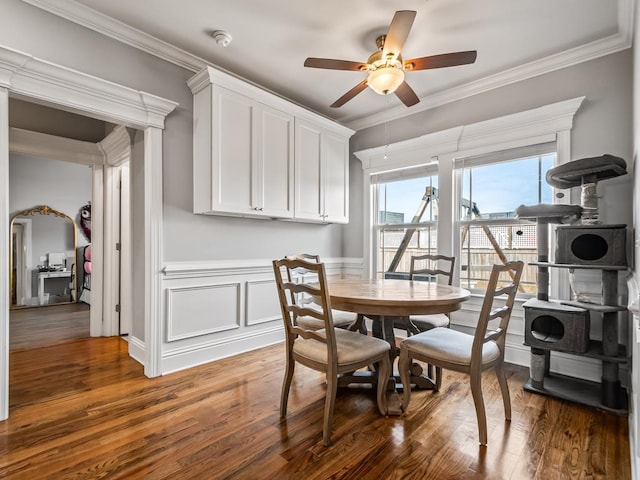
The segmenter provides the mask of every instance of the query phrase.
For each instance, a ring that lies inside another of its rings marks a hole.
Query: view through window
[[[408,278],[409,269],[411,256],[421,254],[437,252],[437,225],[438,209],[437,205],[438,189],[437,176],[431,175],[421,177],[387,182],[379,184],[377,192],[378,204],[377,214],[378,234],[378,277],[397,278]]]
[[[459,198],[460,252],[460,285],[471,290],[485,290],[492,264],[515,260],[525,261],[525,269],[521,281],[521,293],[535,293],[537,269],[527,263],[537,261],[536,223],[520,221],[514,218],[514,210],[519,206],[553,202],[552,189],[545,181],[546,172],[555,164],[555,153],[546,154],[489,163],[459,162],[456,175],[461,186]]]
[[[439,220],[438,201],[440,190],[457,191],[459,244],[452,247],[457,258],[456,267],[459,271],[460,287],[481,291],[485,288],[493,264],[519,259],[526,263],[521,283],[521,293],[535,293],[537,269],[527,263],[537,261],[536,223],[514,219],[514,210],[521,204],[553,203],[552,190],[545,180],[546,171],[555,165],[555,152],[541,153],[538,147],[535,153],[526,156],[504,153],[473,159],[459,159],[455,164],[454,185],[439,185],[437,173],[425,174],[417,178],[393,178],[376,182],[376,210],[377,274],[379,278],[408,278],[411,255],[438,254],[437,233]]]

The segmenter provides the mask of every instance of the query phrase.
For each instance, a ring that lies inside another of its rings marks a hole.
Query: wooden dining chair
[[[374,364],[378,365],[378,379],[387,379],[391,376],[390,347],[386,341],[347,330],[334,328],[332,312],[328,292],[324,264],[297,259],[286,259],[272,261],[285,329],[286,343],[286,370],[282,388],[280,414],[282,419],[286,417],[288,398],[296,362],[300,363],[309,368],[326,373],[327,389],[324,409],[323,440],[325,447],[330,444],[338,376]],[[309,284],[291,282],[291,272],[296,269],[301,270],[317,275],[317,283]],[[387,381],[379,380],[377,384],[377,405],[381,414],[387,415],[386,389]],[[306,328],[294,322],[294,318],[308,316],[323,322],[324,328],[318,330]],[[301,293],[308,295],[316,300],[311,304],[300,305],[295,301]]]
[[[360,329],[363,324],[362,318],[359,318],[357,314],[333,309],[332,311],[334,326],[341,328],[355,330],[353,331]],[[296,318],[297,323],[306,328],[313,329],[319,329],[324,328],[323,322],[315,318],[307,316]],[[292,259],[300,259],[317,263],[320,263],[320,255],[303,253],[286,256],[286,258]]]
[[[421,276],[437,277],[441,276],[446,279],[448,285],[452,285],[455,263],[455,257],[439,255],[424,254],[426,255],[411,256],[409,280],[415,280]],[[430,315],[411,315],[408,330],[409,334],[425,331],[438,327],[448,327],[450,323],[450,319],[448,314],[434,314]]]
[[[486,370],[493,367],[497,376],[502,395],[506,419],[511,420],[511,408],[508,387],[503,368],[506,333],[524,264],[521,260],[493,266],[475,333],[471,335],[449,328],[438,327],[407,338],[401,342],[399,362],[398,366],[403,385],[402,409],[407,412],[411,394],[410,375],[411,364],[415,360],[423,361],[441,368],[448,369],[468,374],[470,378],[471,390],[476,411],[480,444],[487,445],[487,433],[486,416],[481,386],[481,373]],[[498,325],[490,325],[491,321],[499,319]],[[505,294],[507,299],[497,299]]]

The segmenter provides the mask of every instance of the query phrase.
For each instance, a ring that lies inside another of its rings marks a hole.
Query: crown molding
[[[343,123],[356,131],[382,124],[466,98],[529,79],[624,50],[631,47],[632,41],[630,35],[615,34],[597,41],[512,68],[496,74],[433,94],[421,98],[421,102],[410,108],[401,105],[360,118],[343,119]]]
[[[485,92],[624,50],[632,46],[635,0],[618,0],[618,33],[578,47],[509,69],[493,75],[422,97],[420,103],[410,108],[401,105],[361,117],[347,117],[339,122],[356,131],[395,120]],[[198,72],[207,66],[218,68],[201,58],[187,52],[72,0],[61,2],[54,0],[22,0],[22,1],[78,24],[191,71]]]
[[[65,107],[67,111],[85,115],[89,112],[93,117],[107,121],[116,121],[124,125],[138,128],[150,126],[163,129],[165,117],[177,107],[178,103],[141,91],[136,90],[45,61],[15,50],[0,46],[0,86],[8,88],[12,93],[40,101],[46,104],[52,103]]]
[[[127,25],[115,19],[90,8],[73,0],[66,0],[62,3],[58,0],[21,0],[24,2],[109,37],[186,69],[195,72],[199,71],[208,64],[206,61],[157,38]]]
[[[479,154],[500,149],[514,148],[535,143],[543,143],[555,140],[558,132],[569,130],[573,127],[573,118],[586,97],[577,97],[571,99],[508,115],[457,127],[390,144],[354,152],[355,156],[361,161],[363,170],[369,174],[409,168],[429,163],[431,159],[440,155],[467,156]]]
[[[118,125],[113,131],[100,142],[98,144],[99,149],[104,154],[105,164],[114,167],[119,166],[128,161],[131,157],[131,139],[127,130],[124,126]]]

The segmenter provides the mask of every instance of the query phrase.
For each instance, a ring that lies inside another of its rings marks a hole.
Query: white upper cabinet
[[[316,124],[296,118],[296,137],[295,166],[296,177],[295,188],[295,218],[301,220],[328,223],[348,223],[348,137],[330,131]]]
[[[354,132],[261,89],[212,68],[207,67],[189,80],[188,84],[194,95],[194,159],[193,166],[194,184],[193,213],[287,219],[326,223],[346,223],[348,219],[348,139]]]
[[[293,116],[266,106],[247,97],[222,87],[212,85],[205,91],[200,91],[198,99],[210,104],[211,113],[201,112],[194,124],[194,213],[215,213],[231,215],[293,218]]]

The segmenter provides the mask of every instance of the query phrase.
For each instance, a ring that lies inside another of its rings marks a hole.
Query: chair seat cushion
[[[409,337],[401,342],[401,348],[405,348],[419,357],[423,357],[425,362],[428,359],[433,359],[435,364],[438,360],[445,362],[463,366],[468,366],[471,362],[471,352],[474,336],[448,328],[444,328],[440,327]],[[500,353],[498,346],[492,340],[483,345],[482,362],[484,364],[494,361],[499,357]]]
[[[357,319],[357,315],[354,313],[336,310],[332,310],[333,323],[335,327],[343,328],[347,327]],[[302,316],[297,318],[297,324],[306,329],[314,330],[318,330],[325,328],[324,321],[310,316]]]
[[[383,340],[347,330],[335,329],[337,349],[338,365],[349,365],[364,362],[371,358],[390,350],[389,343]],[[311,360],[316,362],[327,363],[328,359],[328,352],[327,345],[320,341],[313,339],[305,339],[299,337],[295,340],[293,348],[294,354]],[[316,331],[320,335],[325,337],[325,329]]]
[[[432,315],[412,315],[410,318],[411,321],[421,332],[433,329],[439,327],[449,327],[450,319],[444,314],[434,314]]]

